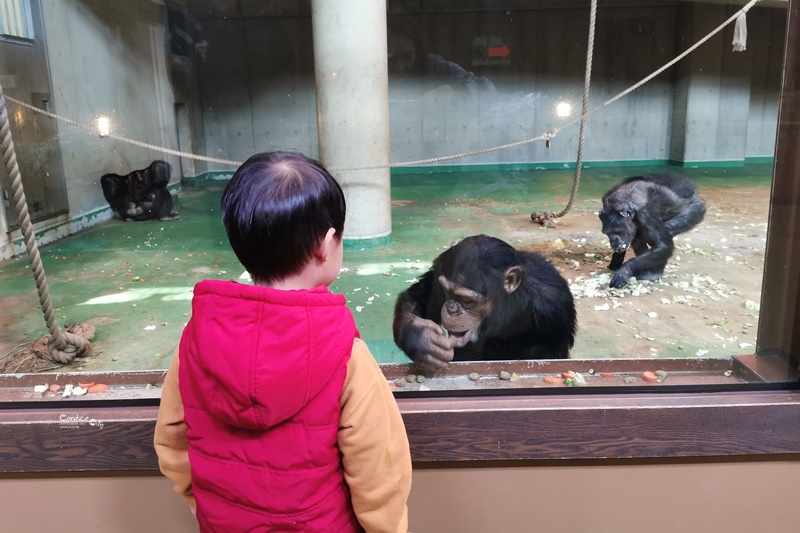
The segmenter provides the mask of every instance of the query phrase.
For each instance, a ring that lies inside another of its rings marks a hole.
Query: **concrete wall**
[[[563,126],[581,109],[589,10],[583,7],[533,9],[530,2],[508,10],[474,9],[473,3],[443,0],[404,10],[389,2],[389,53],[392,162],[411,161],[462,153],[524,140]],[[773,156],[785,18],[784,9],[754,8],[749,15],[751,36],[745,53],[731,53],[732,25],[678,65],[588,119],[585,161],[671,160],[687,164],[716,161],[743,162],[744,158]],[[199,32],[208,43],[209,58],[200,79],[209,153],[239,159],[264,149],[291,148],[317,155],[310,20],[303,1],[288,10],[285,6],[255,7],[247,1],[219,6],[193,1],[189,4],[200,24]],[[590,110],[603,103],[672,59],[732,14],[736,8],[720,5],[681,4],[599,9],[597,24]],[[548,150],[542,141],[444,164],[575,162],[578,126],[561,131]],[[567,119],[554,116],[556,102],[571,102],[574,115]],[[509,57],[486,58],[486,44],[509,48]]]
[[[161,6],[148,0],[118,2],[111,0],[43,0],[43,6],[50,70],[57,113],[93,126],[99,115],[110,116],[114,133],[169,148],[177,148],[172,94],[166,72],[164,23]],[[149,150],[97,136],[74,126],[60,124],[59,128],[70,210],[74,218],[106,206],[99,183],[101,175],[108,172],[125,173],[148,166],[153,159],[164,159],[175,165],[177,160]]]
[[[765,155],[768,142],[764,142],[764,122],[772,122],[773,134],[771,138],[773,149],[777,107],[777,88],[770,64],[770,54],[762,54],[764,48],[757,45],[754,53],[752,41],[747,52],[731,52],[732,26],[695,51],[676,67],[677,79],[675,95],[676,107],[673,119],[671,159],[685,164],[703,162],[726,162],[741,163],[748,152],[754,156]],[[738,8],[715,5],[685,4],[678,11],[681,30],[679,34],[681,41],[689,43],[697,42],[719,25],[719,21],[729,18]],[[749,30],[759,34],[770,34],[771,27],[765,23],[765,15],[762,11],[755,28]],[[750,110],[752,84],[762,88],[764,92],[757,95],[752,116]],[[752,118],[755,130],[748,136],[748,121]],[[772,100],[776,106],[764,108],[758,105]],[[755,68],[754,63],[761,63],[763,59],[768,69]],[[763,113],[768,110],[773,112],[772,120]],[[754,144],[751,149],[746,145],[748,140]]]
[[[394,15],[409,22],[397,24],[406,28],[415,24],[422,37],[420,48],[442,56],[472,72],[480,81],[489,80],[497,92],[492,98],[485,89],[476,96],[461,83],[432,74],[430,65],[424,65],[421,84],[409,73],[397,74],[389,80],[393,83],[392,160],[401,161],[448,155],[515,142],[563,127],[581,113],[588,32],[588,9],[567,8],[461,13],[429,15]],[[601,10],[597,17],[589,109],[593,109],[674,57],[675,7],[639,7]],[[666,159],[671,109],[671,77],[668,73],[588,119],[585,161],[655,160]],[[461,160],[456,163],[575,162],[578,138],[577,124],[560,132],[549,149],[541,142]],[[477,57],[475,40],[494,38],[512,50],[505,64],[485,65]],[[565,119],[555,116],[555,105],[561,101],[571,103],[573,114]]]
[[[201,27],[198,37],[207,42],[207,60],[199,65],[204,128],[208,155],[242,161],[256,152],[280,149],[298,150],[312,157],[318,157],[316,102],[310,13],[295,10],[276,17],[265,17],[249,9],[246,3],[241,10],[191,5]],[[217,169],[230,170],[222,165]]]
[[[785,34],[786,16],[778,16],[771,10],[759,10],[755,9],[747,14],[748,26],[748,52],[753,49],[752,72],[750,94],[749,116],[747,120],[747,139],[745,145],[746,157],[759,157],[771,153],[774,149],[776,138],[778,106],[782,71],[782,57],[775,54],[765,54],[764,51],[776,46],[783,46],[780,41]]]
[[[64,180],[61,148],[57,139],[58,129],[54,121],[27,109],[7,101],[7,111],[13,141],[31,218],[35,222],[66,212],[68,208]],[[0,41],[0,81],[5,95],[43,109],[53,107],[43,27],[39,2],[34,0],[31,4],[35,40],[25,42]],[[6,164],[2,163],[0,167],[0,189],[9,196],[9,204],[0,203],[0,234],[4,245],[7,230],[18,226]]]
[[[800,465],[800,456],[741,459],[658,461],[549,462],[524,464],[423,468],[415,466],[410,501],[410,531],[417,533],[525,533],[539,531],[549,533],[686,533],[709,532],[742,533],[794,533],[798,530],[795,512]],[[6,476],[0,480],[0,500],[6,510],[1,521],[3,531],[22,533],[63,529],[115,533],[138,533],[142,531],[180,533],[197,531],[196,522],[165,478],[150,474],[124,473],[110,476],[79,474],[56,476],[30,474]]]

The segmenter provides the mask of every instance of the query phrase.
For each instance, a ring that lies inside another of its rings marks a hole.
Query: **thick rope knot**
[[[558,214],[554,213],[551,209],[547,211],[545,211],[531,214],[531,218],[533,222],[537,222],[543,226],[550,228],[555,228],[557,224],[557,220]]]
[[[48,350],[53,360],[60,363],[65,364],[70,362],[77,357],[83,357],[91,354],[92,350],[92,345],[88,340],[81,336],[63,330],[59,339],[52,339],[48,346]]]

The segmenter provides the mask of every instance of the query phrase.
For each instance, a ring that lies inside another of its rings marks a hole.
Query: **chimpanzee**
[[[502,240],[484,235],[478,235],[463,239],[438,256],[430,269],[408,289],[400,294],[395,307],[393,329],[395,343],[415,362],[432,369],[444,369],[449,361],[544,359],[566,359],[574,341],[576,329],[576,314],[573,298],[567,283],[551,263],[540,254],[517,250]]]
[[[693,183],[684,177],[676,174],[654,174],[629,177],[609,190],[602,198],[603,207],[599,215],[602,225],[602,232],[608,236],[613,253],[608,269],[617,270],[609,285],[614,288],[622,288],[632,276],[640,280],[659,280],[667,263],[674,250],[673,237],[697,226],[703,219],[706,212],[706,204],[698,194]],[[632,247],[636,255],[623,264],[628,247]]]
[[[138,221],[154,219],[163,220],[172,220],[179,218],[177,213],[173,208],[173,199],[167,188],[171,170],[170,164],[164,161],[155,160],[147,168],[134,171],[126,175],[120,175],[111,173],[101,176],[101,184],[104,196],[115,214],[123,220],[134,220]]]

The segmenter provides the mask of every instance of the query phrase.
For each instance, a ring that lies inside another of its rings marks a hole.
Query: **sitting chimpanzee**
[[[545,359],[550,358],[567,358],[574,341],[576,326],[576,314],[573,298],[567,283],[549,261],[537,253],[520,251],[501,240],[484,235],[466,237],[438,256],[423,277],[399,295],[395,309],[393,328],[395,342],[413,361],[432,369],[443,369],[451,361]]]
[[[681,176],[673,174],[654,174],[628,178],[613,187],[602,198],[603,207],[598,216],[602,222],[602,232],[608,236],[613,255],[608,269],[617,270],[609,285],[614,288],[622,288],[633,276],[640,280],[659,280],[674,248],[673,237],[693,228],[703,220],[706,210],[706,204],[698,194],[693,183]],[[626,252],[630,246],[637,255],[623,264]]]
[[[152,162],[146,169],[136,170],[126,175],[120,175],[111,173],[101,176],[101,184],[104,196],[115,214],[123,220],[134,220],[138,221],[154,219],[163,220],[173,220],[179,218],[177,213],[173,208],[173,199],[167,188],[171,170],[169,163],[158,160]]]

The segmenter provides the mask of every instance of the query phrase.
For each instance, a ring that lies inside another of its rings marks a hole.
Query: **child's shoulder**
[[[360,338],[356,337],[354,339],[351,357],[366,357],[373,358],[373,357],[365,341]]]
[[[376,371],[382,374],[379,366],[366,343],[361,338],[354,338],[353,347],[348,365],[348,373],[356,369],[368,370],[370,374],[374,373]]]

